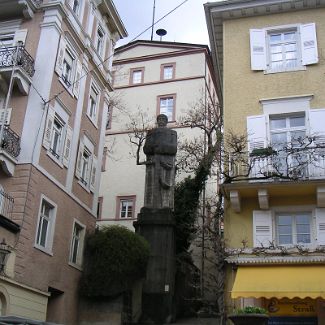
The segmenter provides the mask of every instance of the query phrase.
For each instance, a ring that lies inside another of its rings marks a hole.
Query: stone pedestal
[[[174,319],[174,311],[173,304],[175,281],[175,249],[174,226],[174,220],[172,210],[168,208],[155,209],[143,207],[138,216],[138,220],[134,224],[137,233],[144,237],[150,243],[151,254],[148,265],[146,278],[144,283],[142,300],[143,302],[142,308],[143,318],[142,316],[143,323],[158,324],[171,323]]]

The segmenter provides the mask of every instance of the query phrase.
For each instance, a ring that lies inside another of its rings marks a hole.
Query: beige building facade
[[[59,0],[55,1],[8,1],[0,3],[0,82],[1,142],[0,159],[1,163],[0,180],[0,237],[3,243],[1,253],[8,253],[1,266],[0,287],[0,316],[10,315],[37,320],[68,324],[78,324],[78,284],[82,271],[83,246],[86,233],[93,231],[95,227],[100,177],[100,166],[104,144],[104,137],[108,111],[109,93],[112,89],[111,65],[115,42],[127,34],[112,1]]]
[[[234,164],[228,168],[235,181],[223,186],[225,197],[225,237],[230,256],[227,260],[226,300],[228,313],[239,307],[250,305],[261,306],[267,309],[271,324],[303,324],[324,324],[325,315],[325,284],[320,275],[324,270],[325,257],[323,251],[325,240],[323,228],[325,217],[323,190],[325,186],[322,149],[325,132],[324,56],[325,40],[325,1],[280,1],[274,0],[256,1],[232,0],[206,4],[205,8],[215,70],[221,72],[220,79],[223,90],[224,133],[233,132],[247,136],[247,142],[245,164],[251,162],[251,170],[243,172],[243,164]],[[307,140],[311,144],[306,147]],[[267,153],[268,148],[273,149]]]

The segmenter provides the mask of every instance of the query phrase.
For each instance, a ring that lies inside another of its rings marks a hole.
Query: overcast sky
[[[209,43],[203,4],[214,1],[203,0],[189,0],[180,7],[160,22],[154,26],[154,40],[161,39],[155,33],[157,29],[166,29],[167,35],[163,37],[163,41],[171,41],[189,43],[203,44],[208,45]],[[154,0],[113,0],[124,24],[128,32],[129,37],[118,42],[116,46],[120,46],[133,40],[139,34],[152,25],[152,17]],[[156,0],[155,17],[155,22],[159,19],[184,1],[185,0]],[[151,29],[136,39],[141,39],[150,40],[151,34]]]

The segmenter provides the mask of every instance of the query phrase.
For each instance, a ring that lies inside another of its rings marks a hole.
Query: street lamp
[[[3,239],[3,240],[0,244],[0,273],[1,275],[4,271],[5,266],[7,257],[10,252],[11,252],[8,248],[8,246],[5,241],[5,239]]]

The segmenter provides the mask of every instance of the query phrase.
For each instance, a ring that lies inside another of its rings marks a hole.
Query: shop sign
[[[293,316],[297,317],[300,316],[305,317],[309,317],[316,316],[316,300],[310,299],[281,299],[273,298],[266,301],[266,307],[270,316],[270,317],[275,316]]]

